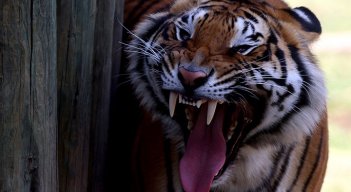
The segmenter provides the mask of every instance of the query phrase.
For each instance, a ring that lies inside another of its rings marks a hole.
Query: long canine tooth
[[[211,122],[214,116],[216,110],[217,102],[218,101],[208,101],[208,105],[207,116],[207,124],[208,126]]]
[[[202,103],[202,100],[198,100],[196,103],[197,108],[201,108],[200,107]]]
[[[208,100],[200,99],[202,100],[198,100],[196,103],[197,108],[200,108],[202,104],[206,102]]]
[[[170,116],[173,117],[177,101],[178,95],[177,93],[171,92],[170,91],[169,102],[169,108]]]

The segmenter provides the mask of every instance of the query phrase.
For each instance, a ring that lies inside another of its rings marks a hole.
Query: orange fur
[[[153,118],[150,112],[142,110],[144,117],[137,130],[137,135],[132,160],[135,191],[152,192],[164,192],[169,190],[169,182],[172,182],[172,186],[175,191],[182,191],[178,173],[173,171],[174,176],[171,181],[167,181],[167,163],[170,159],[177,162],[180,158],[177,152],[178,148],[178,144],[166,137],[162,127],[162,123],[158,120]],[[186,43],[187,51],[180,52],[174,55],[181,60],[192,61],[197,65],[213,65],[221,76],[230,68],[229,63],[233,62],[233,58],[228,58],[225,54],[227,51],[228,43],[234,32],[227,30],[227,26],[218,27],[218,23],[223,23],[225,15],[220,15],[224,17],[217,17],[209,22],[199,31],[197,31],[197,36]],[[302,170],[290,191],[300,191],[305,188],[306,191],[317,192],[321,190],[328,160],[328,138],[327,111],[320,121],[311,136],[307,136],[298,143],[295,152],[296,158],[305,158]],[[319,37],[319,33],[303,31],[303,26],[284,10],[289,8],[287,4],[280,0],[246,0],[254,5],[264,13],[280,21],[279,24],[274,21],[270,21],[274,29],[281,32],[281,34],[288,43],[302,49],[305,44],[300,42],[302,40],[291,34],[298,32],[305,40],[307,45],[315,40]],[[165,8],[169,8],[170,12],[174,14],[178,14],[188,10],[202,2],[202,0],[178,0],[174,2],[170,0],[156,1],[148,1],[126,0],[125,13],[125,25],[130,29],[134,29],[135,25],[144,19],[146,15],[157,12]],[[235,13],[236,15],[240,14],[245,17],[244,12],[240,11],[246,7],[250,7],[252,5],[243,5],[239,9],[238,5],[234,5],[228,9],[228,14]],[[258,47],[248,58],[253,60],[265,51],[266,47]],[[178,170],[178,163],[170,166],[174,170]],[[242,56],[238,55],[235,59],[240,63]],[[293,167],[297,169],[299,166],[297,159]],[[165,150],[171,153],[166,155]],[[302,52],[308,54],[307,50]],[[303,157],[305,149],[307,152]],[[290,170],[291,173],[297,170]],[[230,2],[224,0],[225,3]]]

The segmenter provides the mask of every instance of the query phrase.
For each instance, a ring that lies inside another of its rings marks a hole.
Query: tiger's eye
[[[249,53],[244,53],[246,52],[251,48],[253,47],[250,45],[243,44],[245,45],[240,45],[231,47],[229,50],[229,54],[232,55],[236,53],[242,54],[244,55]]]
[[[184,29],[180,28],[179,29],[179,40],[185,41],[186,40],[190,39],[190,35],[189,32]]]

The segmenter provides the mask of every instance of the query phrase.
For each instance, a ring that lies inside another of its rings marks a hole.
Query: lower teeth
[[[188,121],[187,128],[190,130],[192,130],[193,126],[193,120],[192,122],[193,117],[192,113],[193,114],[187,107],[185,110],[186,117]]]
[[[228,130],[227,139],[228,140],[230,140],[238,123],[236,122],[238,121],[235,121]]]

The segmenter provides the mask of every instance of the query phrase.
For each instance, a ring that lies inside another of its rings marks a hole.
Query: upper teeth
[[[178,97],[179,99],[179,103],[187,104],[190,105],[195,106],[199,108],[203,103],[208,102],[207,119],[207,124],[208,126],[211,122],[214,116],[216,108],[218,101],[216,101],[210,100],[210,101],[202,99],[201,100],[193,101],[186,100],[183,96],[173,92],[171,92],[169,98],[169,108],[170,116],[173,117],[177,101]]]
[[[173,92],[171,92],[169,98],[169,106],[170,116],[173,117],[175,109],[176,103],[178,96],[179,95]]]
[[[181,95],[179,95],[179,103],[181,103],[189,105],[196,106],[198,108],[200,108],[201,105],[207,101],[208,100],[200,99],[202,100],[192,101],[188,101],[191,99],[187,99]],[[177,93],[172,93],[175,94]]]
[[[214,116],[217,104],[217,101],[212,101],[214,100],[208,102],[207,118],[207,124],[208,126],[211,122]]]

